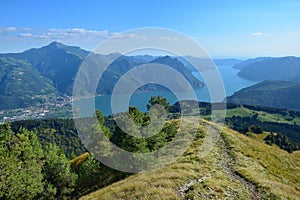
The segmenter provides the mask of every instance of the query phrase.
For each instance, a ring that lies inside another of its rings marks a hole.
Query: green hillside
[[[52,80],[46,77],[42,76],[42,74],[35,70],[32,70],[32,65],[26,61],[10,57],[0,57],[0,109],[4,109],[26,107],[38,104],[39,103],[43,103],[45,98],[52,95],[56,93],[56,89],[54,88]]]
[[[300,193],[300,174],[298,169],[300,165],[300,158],[286,152],[275,147],[266,145],[260,141],[253,139],[227,128],[223,129],[220,139],[211,152],[207,156],[202,158],[200,149],[203,142],[203,136],[205,136],[207,121],[202,121],[202,125],[199,128],[198,137],[184,154],[174,163],[164,168],[145,173],[137,174],[99,190],[80,199],[103,199],[107,200],[112,199],[299,199]],[[218,131],[219,127],[215,125],[215,131]]]
[[[284,108],[294,110],[300,110],[300,100],[299,102],[300,94],[300,84],[282,81],[265,81],[241,90],[235,93],[231,96],[227,98],[227,102],[235,103],[240,104],[256,105],[265,106],[279,108]]]

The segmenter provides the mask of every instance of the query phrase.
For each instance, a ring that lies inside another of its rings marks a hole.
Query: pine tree
[[[22,128],[18,134],[14,134],[9,125],[5,124],[1,129],[0,134],[1,141],[0,146],[0,175],[1,179],[0,184],[0,199],[32,199],[38,197],[43,191],[43,177],[42,173],[43,160],[42,162],[43,155],[43,151],[41,146],[37,138],[35,133],[23,129]]]
[[[73,191],[75,187],[77,176],[73,171],[72,173],[70,161],[67,159],[65,154],[62,149],[61,149],[54,144],[50,144],[45,150],[45,164],[43,168],[43,172],[45,177],[46,183],[46,188],[56,188],[56,191],[55,198],[59,198],[62,199],[62,198],[70,196],[70,195]]]

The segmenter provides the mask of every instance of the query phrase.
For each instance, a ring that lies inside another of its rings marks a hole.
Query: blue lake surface
[[[206,85],[202,88],[195,89],[192,91],[188,91],[181,93],[174,94],[170,91],[157,91],[151,92],[135,93],[131,95],[116,95],[112,104],[112,95],[106,95],[98,96],[94,98],[82,99],[73,103],[80,108],[79,112],[80,116],[92,116],[94,113],[94,108],[100,110],[106,116],[118,112],[127,111],[128,106],[134,106],[138,107],[142,112],[147,110],[146,106],[151,96],[155,96],[160,95],[167,99],[171,105],[175,103],[179,100],[187,100],[194,99],[193,94],[195,93],[198,101],[211,102],[209,91]],[[238,91],[243,88],[250,86],[257,82],[243,79],[236,74],[240,71],[230,66],[218,66],[218,69],[223,80],[226,97],[234,94],[234,92]],[[203,81],[203,78],[196,72],[192,72],[196,77]]]

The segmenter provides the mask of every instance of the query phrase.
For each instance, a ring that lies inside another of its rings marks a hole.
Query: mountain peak
[[[161,63],[163,64],[171,62],[179,64],[179,63],[182,64],[180,61],[175,58],[170,57],[172,56],[167,55],[165,56],[159,57],[151,61],[153,63]]]
[[[35,52],[43,50],[48,50],[52,49],[50,50],[65,49],[69,47],[65,45],[56,41],[55,41],[53,42],[52,42],[49,44],[45,46],[43,46],[39,48],[32,48],[25,51],[22,53],[27,53],[32,54],[30,53]]]
[[[46,46],[40,48],[39,50],[44,50],[54,52],[58,51],[62,51],[71,52],[73,54],[79,55],[79,56],[84,58],[85,57],[89,54],[89,52],[76,46],[69,46],[62,43],[60,43],[56,41],[52,42]]]
[[[60,48],[64,48],[67,47],[67,46],[63,44],[56,41],[52,42],[48,45],[44,47]]]

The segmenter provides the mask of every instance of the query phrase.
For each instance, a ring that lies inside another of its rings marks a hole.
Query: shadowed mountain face
[[[300,58],[294,57],[283,57],[279,58],[262,58],[252,59],[239,63],[235,67],[242,70],[237,74],[243,78],[255,81],[273,80],[277,80],[295,82],[300,82]]]
[[[92,70],[86,73],[84,78],[87,82],[95,78],[94,70],[100,69],[107,65],[111,58],[117,58],[111,63],[102,76],[95,94],[111,94],[115,85],[121,76],[136,66],[148,63],[158,63],[167,65],[178,71],[195,87],[202,87],[203,83],[193,76],[189,69],[175,58],[168,57],[161,57],[161,58],[149,56],[123,56],[119,54],[115,54],[103,55],[91,53],[78,47],[69,46],[54,42],[45,47],[30,49],[21,53],[14,53],[0,54],[0,86],[1,104],[0,109],[9,109],[34,105],[38,102],[42,103],[40,99],[31,98],[38,95],[54,95],[52,94],[68,95],[72,94],[74,80],[80,66],[89,54],[92,58]],[[165,90],[165,88],[161,87],[146,86],[140,89],[149,91],[154,89]]]
[[[236,63],[234,66],[234,68],[241,70],[250,65],[258,62],[265,61],[272,59],[271,57],[260,57],[256,58],[252,58],[241,62]]]
[[[192,74],[190,70],[176,58],[171,58],[170,56],[166,56],[164,57],[160,57],[150,62],[152,63],[156,63],[166,65],[171,67],[181,73],[189,82],[192,86],[197,88],[198,87],[202,87],[205,85],[201,82],[193,75]]]
[[[83,50],[78,47],[72,47],[68,46],[55,42],[53,42],[47,46],[37,49],[31,49],[26,51],[22,53],[10,54],[4,54],[0,55],[0,57],[7,57],[15,59],[21,59],[27,62],[31,66],[32,70],[37,72],[53,81],[53,86],[61,93],[70,95],[72,91],[72,84],[73,80],[82,61],[87,56],[89,52]]]
[[[237,92],[233,95],[227,98],[228,103],[229,102],[241,104],[258,105],[279,108],[283,108],[295,110],[300,110],[300,101],[299,103],[300,95],[300,84],[296,83],[281,81],[265,81],[241,90]]]
[[[176,77],[171,74],[166,74],[166,70],[154,70],[158,63],[162,67],[167,66],[175,70],[181,74],[190,84],[192,87],[199,88],[205,85],[195,77],[192,73],[193,72],[175,58],[169,56],[159,57],[149,62],[144,61],[152,60],[147,57],[147,59],[141,59],[139,56],[137,60],[136,57],[120,56],[109,65],[106,70],[103,74],[97,88],[97,93],[102,94],[111,94],[116,84],[121,77],[132,70],[136,67],[141,65],[146,64],[146,68],[154,68],[148,71],[151,73],[151,76],[144,73],[138,70],[133,72],[131,71],[131,75],[125,80],[125,84],[123,90],[126,93],[130,91],[125,87],[130,86],[134,87],[134,84],[143,83],[145,79],[157,78],[163,82],[167,82],[172,80],[174,85],[181,85],[180,80],[176,79]],[[167,89],[165,87],[158,84],[153,83],[149,83],[137,89],[137,91],[163,91]],[[181,89],[189,89],[187,88],[181,87]]]

